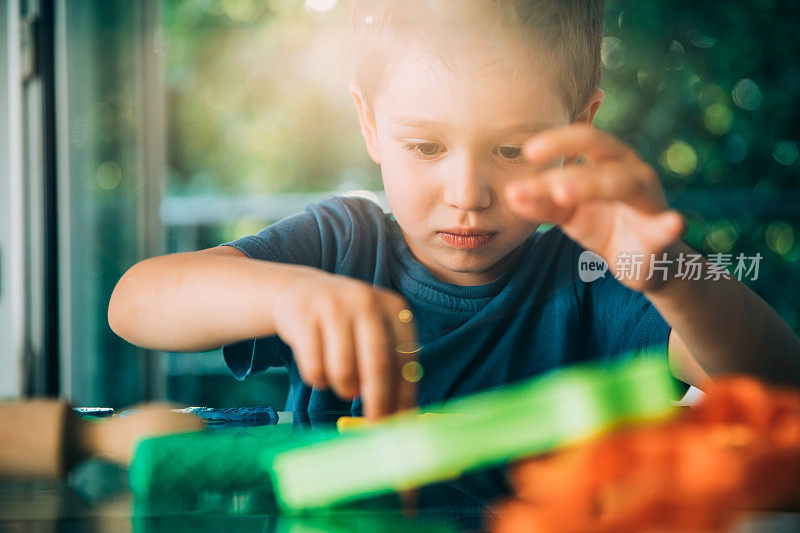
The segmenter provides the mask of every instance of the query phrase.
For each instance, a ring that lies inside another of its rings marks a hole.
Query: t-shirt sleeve
[[[663,318],[653,304],[642,294],[626,287],[607,272],[604,277],[583,284],[584,292],[582,312],[586,320],[586,348],[588,352],[594,353],[603,358],[613,359],[636,353],[649,352],[666,352],[671,327]]]
[[[238,249],[252,259],[266,261],[308,266],[335,273],[337,267],[348,253],[353,220],[347,209],[351,202],[344,198],[331,197],[315,204],[311,204],[301,213],[288,217],[266,227],[256,234],[246,236],[224,244]],[[291,359],[291,350],[278,336],[272,336],[253,339],[248,339],[222,347],[223,359],[235,377],[241,380],[248,376],[274,366],[287,366]]]
[[[584,344],[589,356],[604,359],[615,359],[642,352],[666,351],[669,335],[671,328],[651,302],[641,293],[625,286],[607,270],[601,277],[592,276],[582,279],[579,270],[580,263],[586,259],[582,256],[584,249],[575,243],[573,254],[573,266],[584,325]]]
[[[587,356],[608,361],[614,361],[642,354],[647,354],[668,357],[668,344],[671,327],[661,315],[655,306],[641,293],[625,286],[607,270],[602,277],[587,282],[575,281],[580,293],[582,313],[585,325],[584,346]],[[582,250],[577,244],[573,263],[577,280],[578,258]],[[688,390],[688,385],[675,378],[680,393]]]
[[[352,231],[352,218],[348,212],[346,199],[338,197],[331,197],[315,204],[311,204],[302,212],[285,218],[266,227],[254,235],[248,235],[224,244],[238,249],[252,259],[275,262],[309,266],[332,272],[347,253]]]

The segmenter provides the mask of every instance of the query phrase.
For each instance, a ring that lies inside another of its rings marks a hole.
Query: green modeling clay
[[[457,477],[464,472],[547,451],[588,438],[627,422],[654,420],[668,416],[673,408],[674,388],[665,357],[654,358],[644,357],[610,368],[590,364],[561,369],[532,380],[461,398],[429,411],[449,416],[397,415],[375,425],[341,435],[334,431],[299,431],[288,426],[214,430],[144,439],[138,446],[128,473],[133,496],[143,499],[255,490],[275,497],[276,503],[288,510],[321,508]]]
[[[423,417],[400,415],[365,430],[279,453],[262,455],[262,469],[272,472],[279,504],[290,510],[323,507],[355,499],[454,478],[466,471],[552,450],[590,437],[626,422],[664,419],[673,409],[674,387],[665,358],[642,357],[611,369],[594,364],[565,368],[530,381],[461,398],[433,411],[457,416]]]

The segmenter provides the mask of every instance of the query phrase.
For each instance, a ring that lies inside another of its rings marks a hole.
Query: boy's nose
[[[491,200],[490,188],[479,167],[475,162],[463,161],[451,168],[451,172],[446,178],[444,201],[449,205],[464,211],[484,209],[490,206]]]

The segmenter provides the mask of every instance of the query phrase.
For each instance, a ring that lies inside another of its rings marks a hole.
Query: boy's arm
[[[131,267],[118,282],[111,296],[108,309],[108,324],[116,334],[135,345],[151,349],[180,352],[204,351],[244,339],[272,335],[275,331],[269,307],[272,300],[269,296],[307,267],[252,261],[242,251],[230,246],[222,246],[196,252],[165,255],[144,260]]]
[[[761,299],[740,282],[730,279],[689,280],[677,279],[662,281],[647,275],[656,260],[661,261],[666,251],[668,264],[674,265],[680,253],[693,253],[681,240],[686,225],[679,213],[668,210],[658,175],[635,151],[611,135],[584,124],[573,124],[539,133],[522,148],[525,158],[533,165],[530,177],[510,183],[506,190],[506,198],[517,213],[528,219],[556,222],[565,233],[585,248],[599,254],[608,264],[609,270],[625,285],[646,295],[673,329],[669,344],[671,364],[676,375],[694,385],[700,385],[708,375],[742,372],[771,380],[800,385],[800,342],[783,320]],[[541,166],[562,157],[573,160],[579,156],[585,164],[551,168]],[[633,256],[637,257],[639,274],[630,276],[625,272]]]
[[[729,373],[746,373],[777,383],[800,386],[800,341],[781,317],[762,299],[744,284],[734,278],[713,280],[687,280],[673,276],[665,285],[643,292],[673,329],[669,341],[670,364],[676,377],[696,386],[702,383],[708,376]],[[684,243],[679,242],[670,251],[673,261],[681,254],[687,255],[697,253]]]
[[[237,341],[276,334],[290,346],[301,377],[311,387],[330,388],[343,399],[351,399],[358,393],[362,398],[366,417],[372,419],[417,405],[416,382],[405,378],[408,365],[416,364],[416,330],[407,304],[399,294],[354,279],[331,274],[317,268],[249,259],[234,247],[223,246],[203,251],[166,255],[145,260],[131,267],[117,284],[111,297],[108,314],[109,324],[116,333],[130,342],[147,348],[172,351],[196,351],[214,348]]]

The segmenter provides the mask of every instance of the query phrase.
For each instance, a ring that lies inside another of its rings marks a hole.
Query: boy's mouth
[[[438,234],[447,244],[459,249],[474,249],[485,245],[492,239],[496,232],[478,229],[456,228],[439,231]]]

